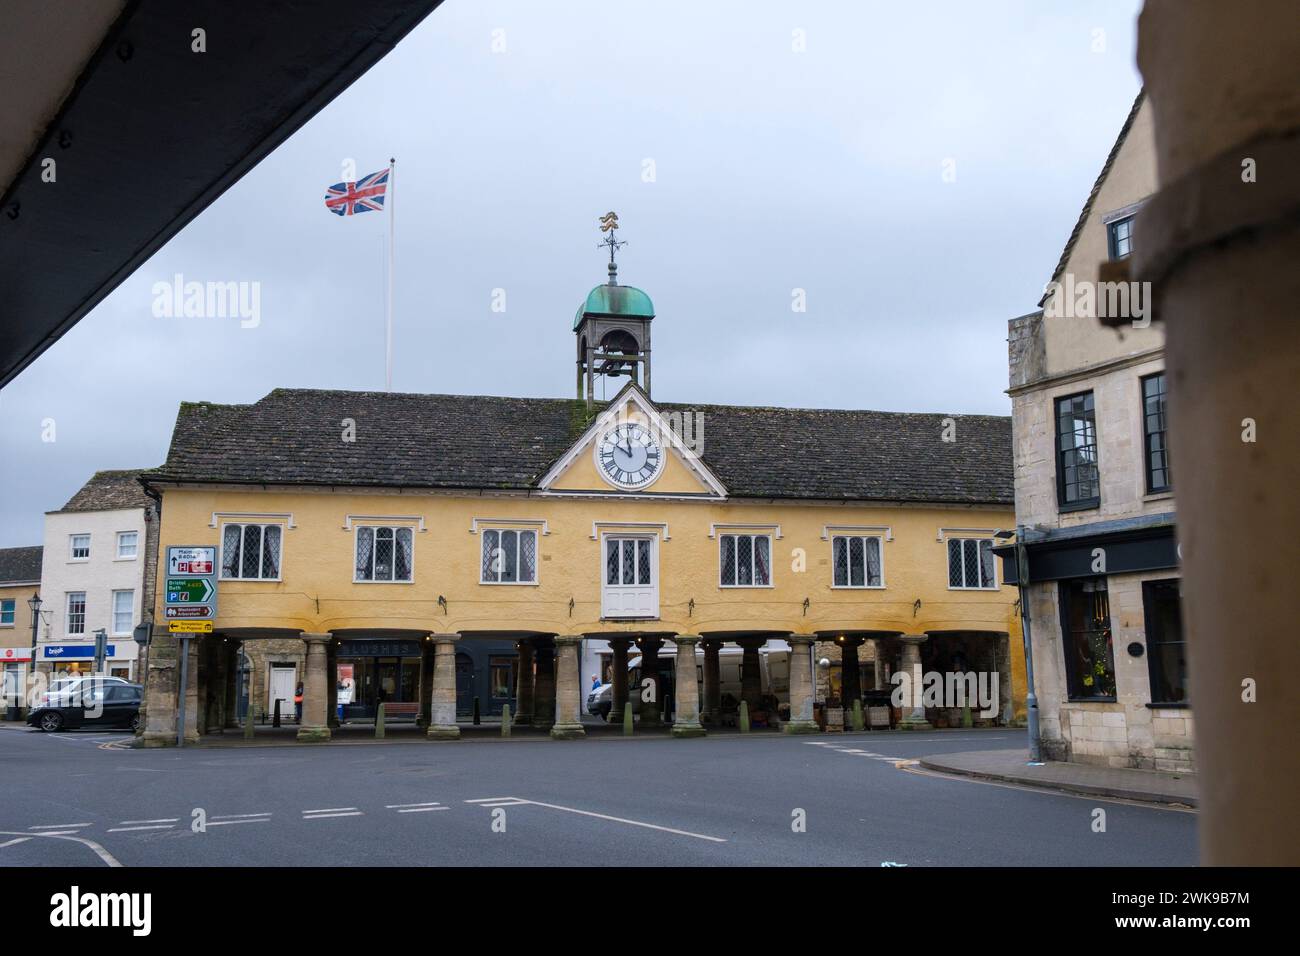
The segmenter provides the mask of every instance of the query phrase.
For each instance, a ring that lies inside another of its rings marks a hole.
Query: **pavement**
[[[928,770],[1082,794],[1193,807],[1197,806],[1197,786],[1195,774],[1103,767],[1086,764],[1055,761],[1029,764],[1027,749],[997,749],[935,755],[923,757],[918,765]]]
[[[778,734],[720,735],[697,739],[603,736],[569,742],[524,738],[433,742],[414,737],[349,745],[132,749],[130,734],[91,730],[47,734],[8,724],[0,728],[0,866],[481,865],[603,867],[613,862],[639,866],[869,866],[1002,865],[1193,866],[1198,861],[1194,812],[937,773],[920,767],[920,759],[973,751],[1005,751],[1017,760],[1024,732],[994,729],[789,736]]]

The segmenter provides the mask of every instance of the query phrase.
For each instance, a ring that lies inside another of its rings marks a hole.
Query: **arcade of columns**
[[[657,673],[658,654],[667,640],[676,645],[673,736],[700,736],[720,712],[719,650],[724,640],[691,634],[656,634],[637,637],[600,634],[613,650],[613,708],[620,715],[628,699],[628,651],[635,639],[640,649],[643,673]],[[584,698],[579,665],[580,634],[518,639],[518,679],[514,723],[548,731],[557,740],[585,736],[581,720]],[[455,648],[462,635],[458,633],[432,633],[425,642],[420,679],[420,718],[430,739],[457,739],[460,733],[456,720]],[[332,726],[336,726],[336,683],[329,679],[336,653],[332,634],[301,634],[307,646],[302,723],[298,732],[299,741],[324,741],[330,739]],[[792,649],[790,661],[791,719],[783,725],[787,733],[817,732],[813,717],[813,682],[810,648],[817,640],[816,635],[785,635]],[[742,694],[752,708],[757,709],[761,691],[759,648],[767,637],[733,639],[742,647]],[[642,704],[639,716],[642,726],[662,726],[661,701],[657,698]],[[696,675],[697,645],[703,648],[704,677],[702,702]]]
[[[812,711],[817,692],[812,650],[841,664],[842,697],[847,700],[861,698],[863,687],[859,649],[868,641],[873,649],[873,687],[884,687],[882,639],[858,635],[778,634],[721,637],[664,632],[638,634],[590,634],[608,643],[612,652],[612,712],[617,720],[629,700],[628,661],[633,643],[640,650],[642,675],[659,674],[659,654],[667,641],[675,644],[673,736],[700,736],[721,717],[720,649],[727,640],[741,647],[741,696],[753,714],[761,709],[760,647],[775,637],[789,643],[791,719],[782,725],[786,733],[818,732]],[[578,661],[582,635],[534,635],[517,639],[518,659],[514,723],[549,732],[556,740],[585,736],[581,720],[584,698]],[[456,739],[461,735],[456,719],[456,645],[466,637],[459,633],[431,633],[422,643],[419,720],[430,739]],[[307,651],[303,668],[304,702],[297,738],[307,742],[328,741],[338,724],[336,671],[338,642],[332,633],[300,633]],[[235,728],[235,657],[238,641],[198,643],[191,657],[190,695],[198,695],[197,659],[207,654],[212,686],[221,688],[187,714],[187,730]],[[920,647],[927,634],[898,634],[898,666],[909,671],[921,664]],[[663,726],[662,699],[657,696],[641,704],[638,716],[641,727]],[[929,726],[923,706],[905,708],[899,727],[920,729]],[[696,675],[697,645],[702,652],[703,673],[702,692]]]

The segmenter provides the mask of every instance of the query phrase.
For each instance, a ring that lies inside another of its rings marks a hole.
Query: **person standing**
[[[304,698],[304,686],[302,682],[299,682],[295,690],[294,699],[296,722],[301,724]]]

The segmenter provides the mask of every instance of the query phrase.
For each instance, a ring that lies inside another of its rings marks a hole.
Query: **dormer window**
[[[1109,256],[1112,261],[1126,258],[1132,253],[1132,226],[1134,217],[1130,216],[1108,223],[1108,238]]]

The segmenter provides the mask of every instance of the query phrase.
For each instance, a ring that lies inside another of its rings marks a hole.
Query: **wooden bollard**
[[[254,735],[254,709],[251,702],[247,709],[244,721],[243,736],[246,739],[253,739]]]
[[[502,716],[501,737],[511,737],[511,712],[509,704],[507,703],[503,707]]]
[[[746,701],[742,700],[739,706],[739,715],[738,717],[739,731],[746,734],[750,732],[750,721],[748,707]]]
[[[861,699],[855,699],[853,703],[853,707],[851,715],[851,725],[854,731],[859,732],[863,731],[865,727],[864,717]]]
[[[634,722],[632,705],[629,700],[625,705],[623,720],[623,732],[625,736],[632,736],[634,732]]]
[[[385,704],[381,701],[377,706],[375,722],[375,739],[383,739],[385,736]]]

